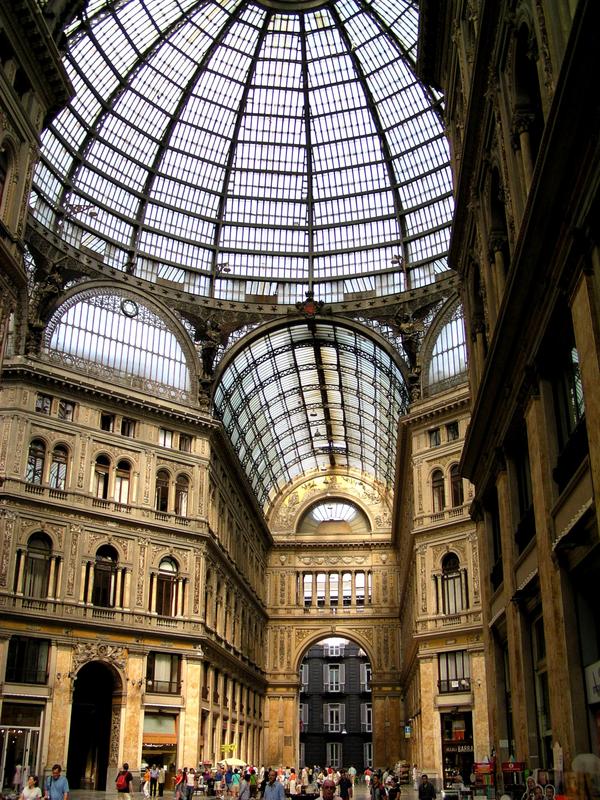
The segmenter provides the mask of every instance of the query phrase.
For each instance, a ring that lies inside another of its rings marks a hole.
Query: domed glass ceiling
[[[43,136],[43,153],[35,175],[32,202],[35,216],[74,245],[94,252],[106,265],[216,300],[296,303],[312,288],[316,298],[332,303],[360,294],[381,296],[428,284],[445,269],[452,209],[451,174],[438,97],[415,77],[418,5],[410,0],[325,0],[251,2],[238,0],[92,0],[67,32],[65,61],[76,95]]]
[[[409,405],[408,391],[396,358],[365,331],[338,320],[287,324],[265,333],[260,330],[224,363],[218,378],[214,396],[215,412],[221,420],[259,501],[266,511],[281,490],[302,475],[332,470],[368,476],[389,492],[393,486],[398,421]]]

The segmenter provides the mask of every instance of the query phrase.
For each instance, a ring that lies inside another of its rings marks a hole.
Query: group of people
[[[68,800],[69,794],[69,787],[67,779],[62,773],[62,767],[58,764],[54,764],[51,771],[51,775],[47,777],[44,783],[43,789],[40,787],[38,777],[32,774],[28,775],[25,784],[21,790],[18,800],[37,800],[43,796],[45,800]]]

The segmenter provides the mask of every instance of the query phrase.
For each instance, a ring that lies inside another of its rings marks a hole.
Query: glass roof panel
[[[255,336],[246,347],[225,362],[214,395],[215,409],[239,454],[260,502],[266,507],[280,489],[294,477],[321,468],[354,466],[373,479],[391,488],[394,476],[396,433],[399,416],[406,411],[409,399],[402,373],[390,353],[368,335],[338,322],[299,323]]]
[[[413,0],[333,0],[321,8],[279,12],[249,0],[93,0],[69,28],[64,59],[77,93],[43,136],[42,158],[34,176],[35,214],[75,245],[90,236],[111,265],[122,269],[128,260],[138,275],[151,281],[179,269],[177,280],[190,292],[234,301],[253,301],[252,280],[270,281],[269,295],[278,303],[296,303],[312,284],[316,297],[329,302],[343,301],[345,293],[366,290],[348,283],[349,275],[370,283],[367,290],[381,296],[408,288],[404,271],[391,270],[390,258],[401,252],[414,286],[426,285],[445,269],[452,212],[451,177],[438,96],[415,77],[418,11]],[[73,213],[73,205],[95,209],[95,214]]]

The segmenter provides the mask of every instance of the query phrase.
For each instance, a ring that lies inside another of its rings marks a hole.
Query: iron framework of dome
[[[429,284],[445,269],[452,208],[449,158],[439,110],[440,98],[415,78],[418,8],[408,0],[332,0],[320,3],[271,2],[262,4],[241,0],[92,0],[67,30],[65,61],[76,94],[45,133],[32,196],[33,215],[72,245],[94,255],[107,266],[202,297],[228,301],[294,304],[311,289],[317,299],[332,303],[358,296],[382,297]]]

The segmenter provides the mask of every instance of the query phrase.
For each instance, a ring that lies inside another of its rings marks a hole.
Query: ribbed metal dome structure
[[[82,247],[109,266],[151,281],[165,282],[197,296],[235,302],[297,303],[309,290],[326,303],[358,296],[382,297],[429,283],[445,270],[452,206],[449,159],[440,112],[440,98],[415,77],[418,10],[410,0],[249,1],[241,0],[92,0],[67,32],[65,60],[76,94],[45,133],[31,201],[35,217],[76,247]]]

